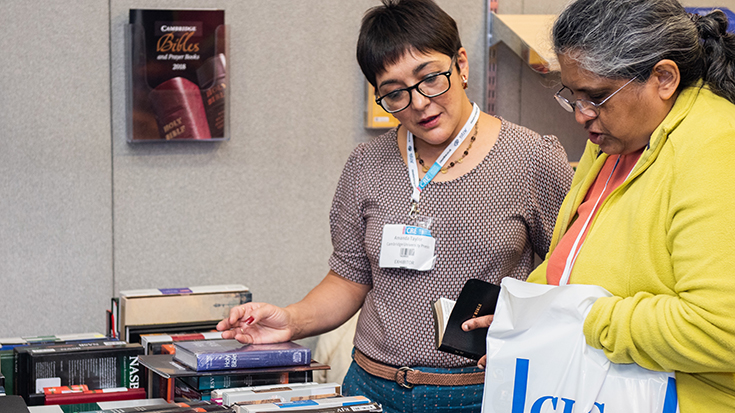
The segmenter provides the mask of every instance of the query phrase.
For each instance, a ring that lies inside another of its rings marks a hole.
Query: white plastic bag
[[[505,277],[501,284],[501,291],[494,319],[487,334],[487,362],[482,411],[486,413],[615,413],[619,412],[664,413],[678,412],[673,374],[647,370],[637,365],[617,365],[609,361],[603,352],[587,345],[582,331],[584,319],[597,298],[611,296],[603,287],[579,284],[560,286],[551,286],[528,283]]]

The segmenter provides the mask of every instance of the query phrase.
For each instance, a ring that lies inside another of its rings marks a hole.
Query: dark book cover
[[[199,341],[179,342],[175,343],[176,351],[174,355],[174,359],[194,370],[200,371],[240,369],[300,365],[309,365],[311,358],[311,352],[309,348],[290,342],[267,344],[243,344],[235,340],[218,340],[214,341],[200,340]]]
[[[224,10],[205,9],[197,10],[131,9],[129,15],[129,50],[130,54],[129,95],[131,105],[129,141],[160,141],[177,140],[206,141],[226,139],[226,108],[227,83]]]
[[[211,390],[202,390],[194,388],[181,378],[174,378],[174,402],[189,401],[207,401],[211,400]]]
[[[471,318],[494,314],[495,309],[500,291],[500,286],[477,279],[470,279],[464,285],[449,316],[446,326],[442,325],[441,316],[437,314],[436,307],[433,307],[437,331],[437,349],[446,352],[477,360],[481,358],[486,352],[486,342],[487,328],[476,329],[471,331],[464,331],[461,327],[463,323]]]
[[[143,347],[139,344],[133,344],[117,341],[98,342],[19,347],[15,349],[14,369],[16,394],[23,396],[29,405],[36,405],[41,398],[33,397],[38,391],[38,380],[47,379],[56,379],[63,386],[84,384],[93,389],[103,389],[119,387],[136,388],[145,388],[145,376],[142,372],[138,357],[143,354]]]
[[[23,398],[19,396],[15,395],[6,395],[4,396],[0,396],[0,412],[7,413],[29,413],[27,406]]]
[[[295,375],[292,381],[289,373],[285,372],[276,372],[274,373],[256,373],[201,376],[194,376],[182,377],[183,381],[193,388],[199,390],[225,389],[239,387],[246,387],[262,385],[281,384],[292,382],[298,382],[306,377],[305,372],[297,372],[301,375]]]
[[[15,355],[14,348],[34,345],[82,343],[104,341],[109,341],[113,340],[99,333],[82,333],[80,334],[54,335],[43,336],[23,337],[0,340],[0,373],[5,376],[5,388],[7,394],[17,394],[15,390],[15,377],[14,368]]]

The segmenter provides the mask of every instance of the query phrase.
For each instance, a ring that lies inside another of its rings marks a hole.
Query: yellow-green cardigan
[[[598,299],[585,321],[584,330],[588,345],[604,350],[610,361],[617,363],[635,363],[652,370],[675,371],[681,412],[735,412],[735,105],[704,88],[692,87],[682,91],[671,111],[651,136],[650,143],[635,166],[631,176],[606,199],[594,219],[571,274],[570,283],[601,285],[615,296]],[[560,210],[551,244],[551,252],[574,218],[576,211],[607,157],[597,146],[588,142],[570,190]],[[546,261],[528,277],[531,282],[545,283]]]

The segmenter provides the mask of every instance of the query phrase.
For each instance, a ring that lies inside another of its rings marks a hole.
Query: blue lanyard
[[[423,178],[419,182],[418,175],[418,169],[416,163],[415,148],[413,134],[407,130],[407,156],[409,177],[412,185],[413,191],[411,196],[412,202],[412,213],[417,211],[417,206],[420,199],[420,193],[434,178],[455,151],[459,148],[470,132],[479,118],[480,112],[479,107],[473,102],[473,109],[469,118],[461,130],[452,142],[448,145]]]

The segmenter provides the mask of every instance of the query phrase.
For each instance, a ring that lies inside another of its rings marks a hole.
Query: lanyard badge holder
[[[409,176],[413,190],[411,197],[411,205],[408,215],[388,217],[383,228],[379,264],[381,268],[400,268],[427,271],[433,269],[436,260],[435,249],[436,240],[432,234],[432,226],[436,224],[436,218],[420,215],[419,210],[420,193],[433,179],[452,155],[461,145],[478,120],[480,112],[479,107],[473,103],[473,110],[467,122],[456,137],[438,158],[423,178],[419,181],[412,133],[407,130],[407,159]]]

